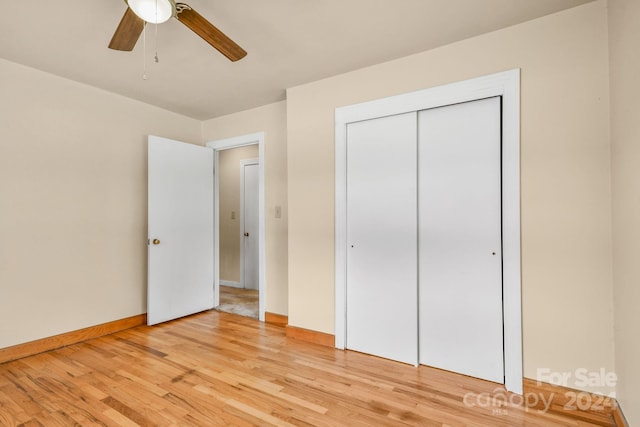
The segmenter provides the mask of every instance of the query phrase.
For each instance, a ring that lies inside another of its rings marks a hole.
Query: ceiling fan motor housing
[[[127,4],[136,15],[147,22],[157,24],[165,22],[173,16],[175,16],[176,10],[176,4],[174,0],[127,0]]]

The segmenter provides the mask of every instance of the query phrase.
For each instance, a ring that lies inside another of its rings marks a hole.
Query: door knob
[[[153,239],[152,243],[155,245],[156,245],[160,244],[160,240],[158,239]]]
[[[249,237],[249,233],[247,232],[245,232],[244,235],[245,237]]]

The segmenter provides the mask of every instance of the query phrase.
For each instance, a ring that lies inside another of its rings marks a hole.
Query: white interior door
[[[503,350],[501,197],[501,109],[499,96],[486,99],[421,111],[418,115],[419,202],[419,318],[420,363],[500,383],[504,383]]]
[[[347,129],[347,235],[346,348],[407,363],[417,364],[417,198],[416,161],[416,112],[348,124]]]
[[[213,151],[208,148],[157,137],[149,136],[148,145],[148,236],[149,240],[148,261],[148,324],[154,324],[213,308],[213,263],[214,259],[213,196]]]
[[[243,252],[242,261],[244,288],[257,290],[259,286],[258,263],[259,237],[258,193],[259,177],[259,167],[258,163],[245,163],[242,169],[242,201],[243,203],[241,211],[242,217],[241,237],[242,241]]]

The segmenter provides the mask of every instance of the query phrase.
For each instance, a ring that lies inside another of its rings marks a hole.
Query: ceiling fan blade
[[[186,4],[180,3],[176,4],[177,13],[176,17],[182,23],[198,35],[224,55],[230,60],[234,62],[239,60],[246,56],[248,53],[227,36],[198,13]]]
[[[140,18],[128,7],[114,34],[108,47],[115,50],[128,51],[132,51],[138,39],[144,28],[145,22]]]

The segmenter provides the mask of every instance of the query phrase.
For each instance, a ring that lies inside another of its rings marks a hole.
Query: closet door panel
[[[407,363],[417,364],[417,161],[416,143],[417,112],[348,124],[347,131],[347,285],[346,347],[350,349]]]
[[[500,97],[486,99],[422,111],[418,113],[419,237],[419,357],[420,363],[500,383],[504,383],[501,236],[501,116]]]

